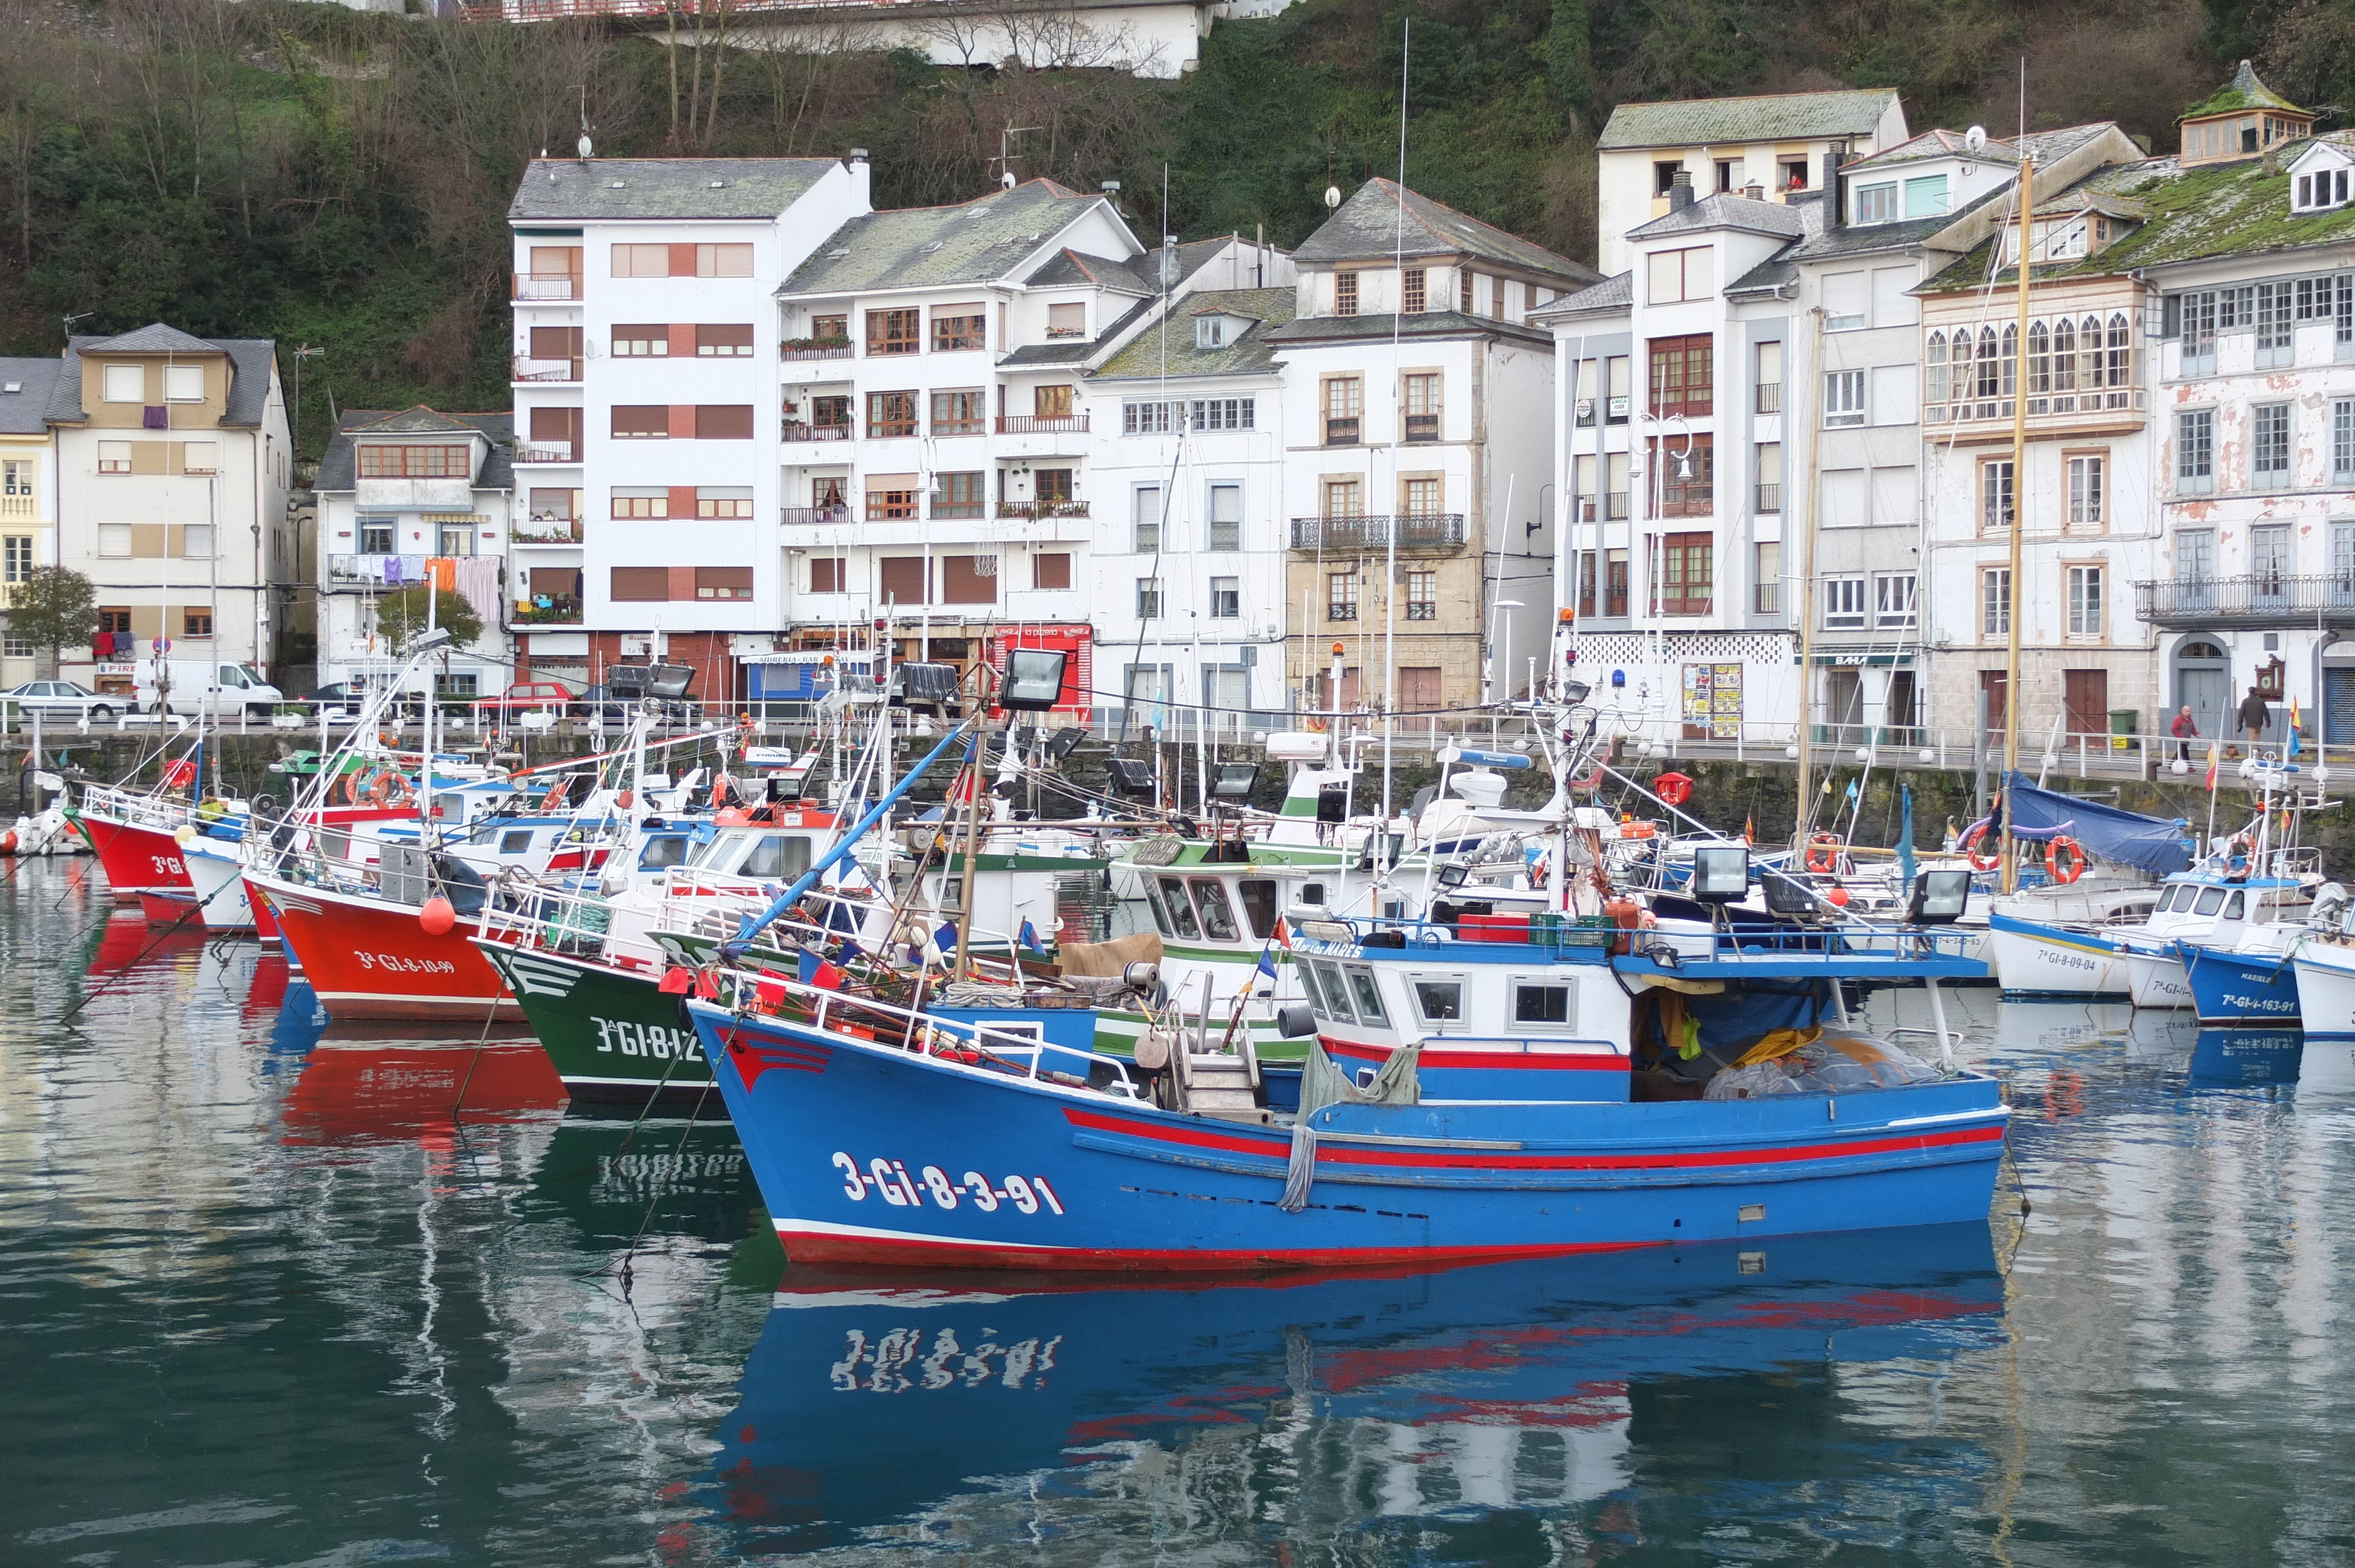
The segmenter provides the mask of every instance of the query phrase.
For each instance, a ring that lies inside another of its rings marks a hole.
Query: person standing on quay
[[[2269,705],[2256,685],[2253,683],[2238,710],[2237,718],[2246,735],[2251,756],[2257,755],[2264,731],[2269,724],[2271,716]]]

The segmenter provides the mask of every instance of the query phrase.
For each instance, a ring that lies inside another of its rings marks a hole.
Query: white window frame
[[[1874,574],[1873,582],[1873,625],[1875,630],[1912,630],[1918,624],[1918,575],[1912,572]]]
[[[110,403],[145,406],[145,366],[136,364],[106,364],[101,366],[101,400]]]
[[[2073,639],[2098,640],[2105,634],[2107,602],[2105,567],[2098,563],[2073,563],[2064,567],[2067,636]]]
[[[1861,574],[1838,574],[1823,577],[1820,613],[1821,629],[1827,630],[1861,630],[1868,627],[1867,595],[1867,577]]]
[[[1863,426],[1868,418],[1868,372],[1862,369],[1827,371],[1824,376],[1823,424],[1827,428]]]
[[[1899,181],[1892,179],[1868,185],[1853,185],[1854,210],[1852,220],[1857,227],[1875,226],[1897,221],[1902,212]]]
[[[200,365],[185,366],[166,365],[165,379],[166,403],[201,403],[205,397],[204,367]],[[186,388],[192,377],[194,385],[193,392]]]

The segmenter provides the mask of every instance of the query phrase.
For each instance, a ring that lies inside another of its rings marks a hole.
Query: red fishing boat
[[[436,1022],[474,1028],[489,1022],[522,1022],[522,1011],[473,941],[480,923],[457,917],[442,898],[411,903],[357,888],[289,880],[274,874],[249,868],[246,884],[259,896],[329,1016],[338,1022]]]
[[[194,809],[186,800],[162,793],[138,793],[105,786],[87,785],[70,818],[100,859],[113,897],[120,902],[139,902],[143,892],[191,892],[192,885],[175,835],[180,826],[194,820]]]

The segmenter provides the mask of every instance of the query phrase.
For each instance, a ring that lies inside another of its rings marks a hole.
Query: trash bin
[[[2138,713],[2135,710],[2110,710],[2109,715],[2112,746],[2114,752],[2128,752],[2136,749],[2136,743],[2132,738],[2137,728]]]

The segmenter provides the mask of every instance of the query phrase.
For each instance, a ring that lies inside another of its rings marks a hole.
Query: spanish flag
[[[2286,757],[2291,759],[2299,757],[2301,749],[2301,711],[2297,699],[2293,695],[2290,707],[2289,730]]]
[[[2212,739],[2209,750],[2208,764],[2205,780],[2205,787],[2211,794],[2216,789],[2218,774],[2219,752],[2219,743]]]

